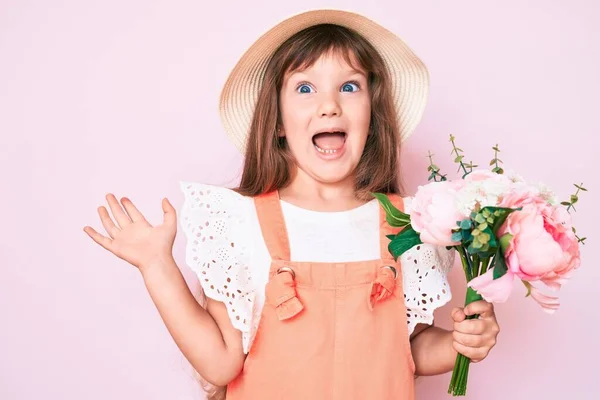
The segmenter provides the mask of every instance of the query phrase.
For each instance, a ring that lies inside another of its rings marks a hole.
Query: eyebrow
[[[367,74],[363,71],[352,68],[352,69],[347,70],[346,76],[350,77],[356,75],[362,76],[362,77],[366,79],[368,78]],[[308,74],[303,71],[299,70],[299,71],[288,72],[287,75],[286,79],[289,80],[294,76],[297,75],[308,77],[309,74]]]

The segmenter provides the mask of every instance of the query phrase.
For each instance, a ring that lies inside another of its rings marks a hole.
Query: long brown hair
[[[321,24],[304,29],[291,37],[277,49],[268,63],[255,109],[247,142],[243,173],[240,184],[236,191],[246,196],[255,196],[285,187],[290,183],[294,161],[285,139],[278,136],[277,129],[280,124],[279,95],[286,72],[301,70],[314,64],[321,55],[334,51],[342,55],[351,66],[357,60],[359,66],[367,73],[371,103],[371,118],[370,131],[356,173],[355,187],[357,198],[364,200],[371,200],[370,192],[400,193],[399,168],[400,141],[395,109],[389,83],[389,75],[382,58],[373,46],[355,31],[334,24]],[[197,377],[203,385],[209,400],[224,400],[226,393],[226,387],[216,387],[209,384],[199,376]]]
[[[369,42],[355,31],[338,25],[328,24],[321,24],[304,29],[288,39],[276,50],[268,63],[256,105],[247,141],[243,171],[239,187],[235,190],[244,195],[255,196],[285,187],[290,183],[294,164],[294,160],[287,146],[286,139],[278,136],[277,131],[280,122],[279,95],[286,73],[311,67],[326,52],[337,52],[351,65],[356,61],[367,74],[371,103],[371,119],[370,130],[363,153],[355,172],[355,189],[357,198],[364,200],[372,199],[369,192],[400,193],[399,168],[400,141],[395,109],[389,82],[389,74],[381,56]]]

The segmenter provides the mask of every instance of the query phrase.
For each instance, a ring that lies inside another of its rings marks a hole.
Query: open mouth
[[[322,132],[318,133],[313,136],[312,141],[317,151],[323,154],[334,154],[341,150],[344,146],[347,137],[346,132],[342,131],[329,131],[327,132]]]

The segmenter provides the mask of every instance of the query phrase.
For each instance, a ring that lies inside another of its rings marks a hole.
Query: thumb
[[[457,307],[456,307],[452,309],[451,314],[452,319],[456,322],[461,322],[465,320],[466,319],[466,315],[464,312],[463,308]]]
[[[167,198],[163,198],[162,203],[162,207],[164,214],[163,221],[164,219],[164,224],[172,227],[172,226],[176,225],[177,219],[176,215],[176,211]]]

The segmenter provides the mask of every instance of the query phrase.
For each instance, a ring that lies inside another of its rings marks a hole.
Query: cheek
[[[289,102],[286,104],[282,103],[280,111],[282,120],[286,130],[286,135],[295,136],[306,131],[307,125],[310,121],[313,111],[307,104],[300,102]]]
[[[370,123],[371,111],[371,107],[370,98],[364,96],[363,98],[357,99],[348,105],[346,112],[353,117],[351,117],[355,126],[364,129],[368,129]]]

